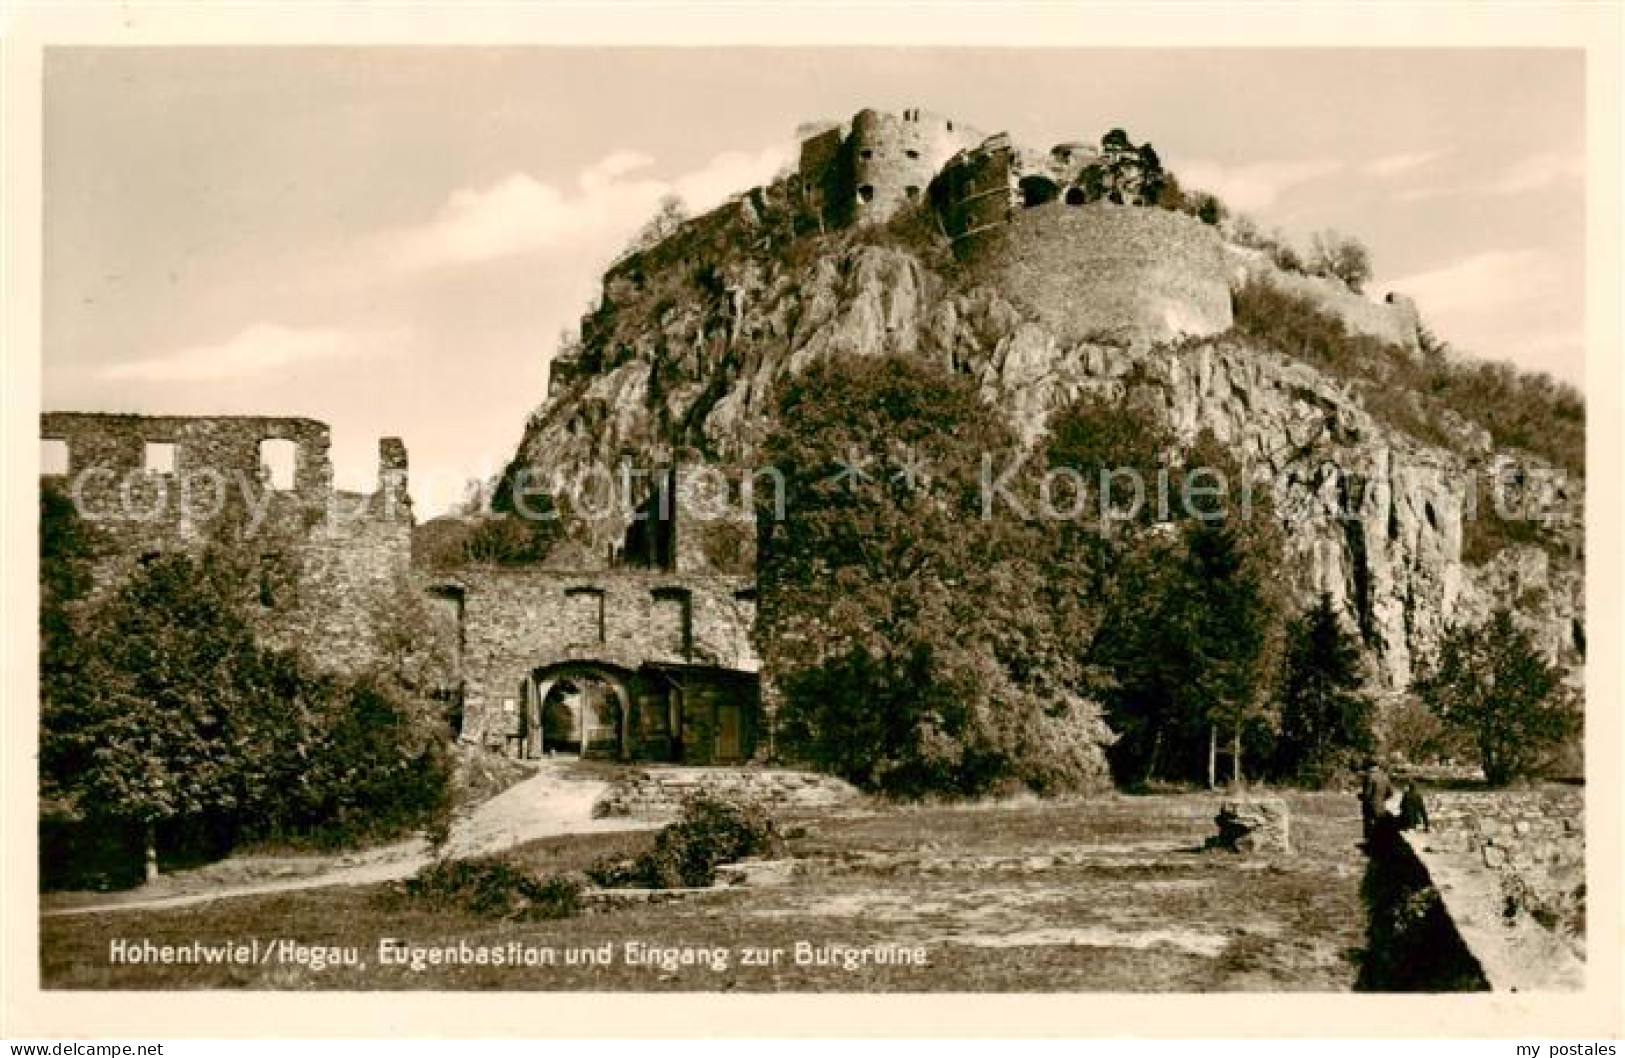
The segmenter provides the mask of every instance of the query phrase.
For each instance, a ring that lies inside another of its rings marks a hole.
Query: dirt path
[[[223,871],[213,868],[166,876],[153,886],[89,903],[41,908],[42,917],[179,908],[232,898],[325,887],[366,885],[407,878],[432,860],[427,841],[416,839],[342,856],[282,861],[281,872],[298,872],[298,876],[232,883],[218,877]],[[458,858],[489,854],[549,836],[591,832],[645,829],[659,824],[623,819],[593,819],[591,808],[609,784],[599,780],[566,774],[568,764],[544,762],[536,773],[476,808],[469,816],[454,823],[445,854]],[[153,890],[160,886],[172,890],[161,895]],[[75,900],[75,895],[63,894],[57,900]]]

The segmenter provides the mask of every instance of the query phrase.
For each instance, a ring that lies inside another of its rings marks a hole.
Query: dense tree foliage
[[[469,565],[532,565],[544,562],[564,536],[565,516],[546,489],[539,487],[534,471],[516,459],[493,481],[473,486],[458,514],[432,520],[414,529],[414,562],[432,569],[454,569]]]
[[[1330,595],[1323,593],[1314,605],[1289,624],[1280,689],[1281,722],[1276,748],[1277,774],[1313,785],[1322,785],[1341,772],[1358,767],[1358,757],[1373,749],[1372,701],[1362,688],[1365,682],[1359,645],[1354,635],[1344,628]]]
[[[815,364],[785,388],[767,455],[786,478],[786,517],[761,519],[759,638],[782,700],[783,742],[863,786],[908,795],[937,791],[971,795],[1014,783],[1044,790],[1094,787],[1107,781],[1100,745],[1110,741],[1073,648],[1098,616],[1069,582],[1086,575],[1082,557],[1055,555],[1044,526],[1007,509],[983,509],[983,457],[1005,459],[1016,449],[1010,429],[967,379],[907,358],[843,359]]]
[[[1112,750],[1119,781],[1215,778],[1215,756],[1222,736],[1233,776],[1244,775],[1243,759],[1264,761],[1273,727],[1271,700],[1285,608],[1277,575],[1283,543],[1266,500],[1212,435],[1201,435],[1188,451],[1179,452],[1153,411],[1085,399],[1056,415],[1048,455],[1051,465],[1116,465],[1146,476],[1148,502],[1139,521],[1101,539],[1103,625],[1089,652],[1092,669],[1108,674],[1107,720],[1122,737]]]
[[[1096,699],[1106,704],[1119,779],[1194,778],[1207,774],[1221,738],[1238,777],[1245,758],[1264,764],[1274,726],[1271,697],[1279,662],[1285,608],[1279,588],[1280,534],[1264,496],[1255,494],[1222,445],[1206,434],[1183,452],[1150,408],[1086,397],[1054,416],[1048,446],[1025,463],[982,455],[1015,451],[1015,440],[997,410],[982,403],[972,382],[913,361],[890,359],[819,363],[787,387],[769,455],[788,479],[788,518],[763,523],[760,630],[766,664],[778,686],[787,738],[809,747],[815,760],[868,786],[911,795],[931,791],[979,792],[1011,780],[1045,789],[1099,782],[1098,747],[1112,740],[1096,719]],[[1008,507],[987,487],[996,477],[1008,491]],[[930,467],[922,481],[910,481],[906,466]]]
[[[190,842],[203,834],[217,850],[243,838],[277,836],[336,843],[383,835],[430,820],[444,810],[448,787],[447,733],[432,707],[415,703],[405,664],[383,664],[378,672],[350,678],[319,672],[300,655],[260,645],[247,612],[256,590],[249,560],[215,545],[196,557],[178,553],[149,557],[107,596],[66,606],[57,592],[44,599],[43,623],[70,644],[75,663],[42,667],[41,786],[45,795],[73,805],[89,824],[140,830],[150,842]],[[45,540],[44,580],[60,579],[66,530],[54,529]]]
[[[1559,671],[1542,656],[1527,632],[1517,625],[1511,613],[1503,608],[1481,626],[1458,625],[1446,634],[1436,658],[1416,677],[1415,688],[1421,698],[1446,726],[1456,730],[1476,748],[1487,781],[1496,786],[1538,774],[1565,741],[1579,730],[1582,716],[1574,694],[1561,685]]]

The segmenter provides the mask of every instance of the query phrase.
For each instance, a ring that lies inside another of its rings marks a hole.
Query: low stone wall
[[[1361,891],[1367,914],[1367,942],[1355,988],[1363,992],[1442,992],[1483,991],[1496,987],[1483,964],[1502,965],[1499,946],[1479,938],[1477,946],[1463,933],[1463,920],[1449,908],[1445,890],[1455,888],[1447,883],[1442,885],[1425,857],[1410,842],[1410,834],[1400,832],[1389,820],[1375,828],[1365,844],[1368,859]]]
[[[614,783],[593,807],[595,817],[663,818],[678,815],[686,798],[699,793],[737,802],[749,802],[769,808],[805,809],[831,807],[857,799],[858,791],[840,779],[818,773],[758,768],[653,768],[639,770]]]
[[[1545,786],[1528,790],[1468,792],[1435,792],[1426,795],[1431,828],[1421,839],[1428,850],[1463,855],[1505,876],[1503,887],[1529,905],[1531,910],[1566,917],[1573,912],[1578,888],[1584,883],[1585,838],[1584,831],[1584,789],[1577,786]]]

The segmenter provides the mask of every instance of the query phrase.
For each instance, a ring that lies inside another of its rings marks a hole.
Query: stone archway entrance
[[[627,759],[629,755],[629,726],[633,704],[627,674],[608,666],[575,662],[534,669],[525,687],[525,756],[534,758],[559,753],[597,759]]]

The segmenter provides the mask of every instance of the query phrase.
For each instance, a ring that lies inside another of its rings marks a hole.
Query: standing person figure
[[[1399,811],[1399,825],[1402,830],[1414,829],[1419,826],[1426,831],[1431,831],[1430,823],[1425,802],[1415,779],[1408,779],[1405,784]]]
[[[1387,814],[1387,802],[1393,794],[1393,787],[1386,773],[1377,761],[1371,760],[1364,778],[1359,797],[1361,804],[1363,838],[1368,844],[1379,820]]]

